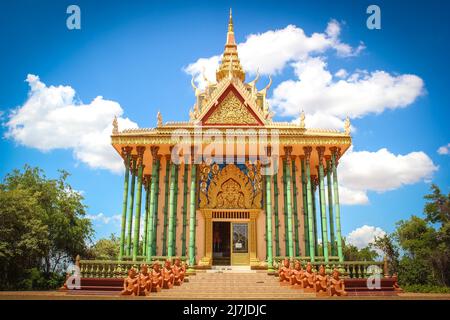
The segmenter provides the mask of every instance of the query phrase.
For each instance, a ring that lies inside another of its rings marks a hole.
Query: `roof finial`
[[[228,32],[234,32],[233,29],[232,13],[232,9],[230,7],[229,21],[228,28]]]

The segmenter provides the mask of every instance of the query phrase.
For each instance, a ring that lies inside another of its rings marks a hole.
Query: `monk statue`
[[[174,274],[172,270],[171,262],[168,258],[165,262],[165,264],[163,270],[163,288],[166,289],[170,289],[173,287],[174,281]]]
[[[319,268],[319,272],[316,277],[315,286],[315,291],[317,295],[327,295],[328,291],[328,288],[329,278],[325,271],[325,268],[322,264]]]
[[[139,294],[139,279],[136,274],[136,270],[134,268],[130,268],[128,272],[128,276],[124,281],[124,288],[121,292],[121,295],[125,295],[138,296]]]
[[[290,283],[290,279],[291,271],[289,259],[285,258],[282,263],[279,270],[279,280],[281,285],[289,284]]]
[[[160,263],[157,261],[153,264],[152,268],[151,277],[152,284],[151,282],[151,291],[154,292],[160,292],[163,284],[163,279],[161,267]]]
[[[298,289],[302,289],[303,270],[301,264],[297,259],[294,264],[294,269],[291,270],[290,282],[292,286],[292,288]]]
[[[306,268],[305,272],[304,270],[302,284],[304,290],[313,292],[315,287],[316,275],[314,271],[312,270],[312,266],[310,262],[308,262]]]
[[[176,258],[173,265],[172,269],[174,276],[174,285],[176,285],[178,286],[182,284],[184,280],[185,271],[184,266],[181,265],[181,260],[178,258]]]
[[[142,267],[141,268],[139,276],[139,291],[140,295],[144,295],[146,296],[150,295],[152,284],[151,274],[148,271],[148,265],[144,264],[140,266]]]
[[[337,296],[346,296],[347,292],[345,291],[345,287],[344,280],[339,278],[340,272],[335,268],[332,273],[332,277],[329,281],[330,285],[329,290],[329,295],[332,296],[336,295]]]

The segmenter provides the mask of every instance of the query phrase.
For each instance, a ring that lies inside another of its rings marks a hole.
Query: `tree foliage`
[[[120,247],[120,239],[113,234],[111,234],[110,238],[106,239],[99,239],[89,250],[88,254],[90,259],[99,260],[117,260]]]
[[[68,262],[72,260],[78,254],[84,254],[87,249],[87,243],[93,234],[91,221],[85,217],[85,208],[82,195],[74,190],[67,182],[69,174],[61,170],[58,179],[48,179],[41,169],[25,166],[23,172],[15,170],[6,176],[0,186],[0,289],[7,289],[30,288],[34,287],[32,278],[37,279],[38,272],[43,279],[34,282],[51,281],[55,274],[61,274]],[[36,287],[46,287],[42,283]]]
[[[427,201],[424,208],[425,219],[413,215],[409,220],[402,220],[397,223],[397,228],[393,235],[402,253],[398,267],[400,284],[413,285],[450,286],[450,225],[449,212],[450,194],[446,195],[442,194],[438,186],[432,184],[431,189],[432,193],[424,197]]]

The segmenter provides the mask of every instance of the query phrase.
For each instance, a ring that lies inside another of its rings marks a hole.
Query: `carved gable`
[[[234,90],[228,90],[224,92],[223,99],[219,100],[217,106],[211,108],[210,112],[206,114],[202,121],[204,125],[262,125],[261,121],[249,107],[245,105],[238,95],[238,93]]]

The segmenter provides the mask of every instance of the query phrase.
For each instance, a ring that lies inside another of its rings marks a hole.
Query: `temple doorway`
[[[230,235],[230,231],[231,227],[230,222],[213,222],[213,235],[212,239],[213,253],[212,265],[231,265],[231,249],[230,242],[231,238]]]

